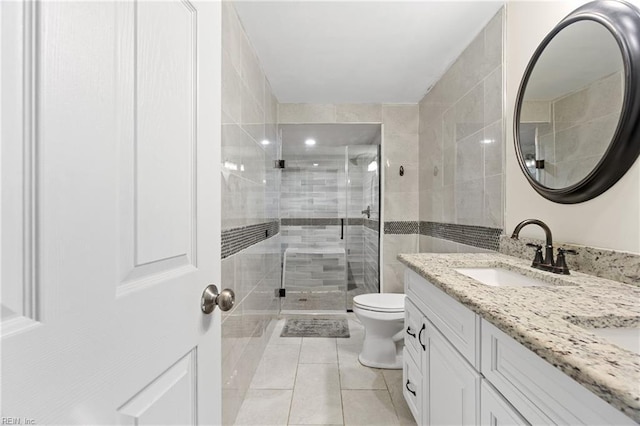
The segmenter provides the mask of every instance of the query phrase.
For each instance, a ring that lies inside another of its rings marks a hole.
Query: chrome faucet
[[[553,256],[553,249],[552,234],[550,228],[543,222],[537,219],[528,219],[519,223],[515,228],[511,236],[512,239],[518,239],[521,229],[525,226],[532,224],[540,226],[544,230],[546,238],[544,259],[542,256],[541,246],[529,243],[526,245],[536,247],[536,255],[532,264],[532,267],[543,270],[555,272],[555,264]]]

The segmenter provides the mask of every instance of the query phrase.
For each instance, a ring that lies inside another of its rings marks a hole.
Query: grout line
[[[342,424],[345,425],[344,402],[342,384],[342,376],[340,366],[340,358],[338,352],[338,350],[337,339],[335,339],[336,361],[338,375],[339,383],[339,390],[341,410]]]
[[[289,425],[290,421],[293,402],[293,398],[295,391],[297,381],[297,377],[299,369],[300,363],[300,357],[302,349],[302,339],[298,350],[298,355],[296,365],[296,370],[294,376],[294,381],[292,390],[291,397],[287,419],[287,425]],[[283,325],[284,327],[284,322]]]
[[[390,391],[386,376],[382,372],[383,379],[385,383],[387,392],[389,394],[389,398],[391,402],[391,404],[394,410],[398,424],[401,424],[400,420],[400,416],[397,408],[393,398]]]

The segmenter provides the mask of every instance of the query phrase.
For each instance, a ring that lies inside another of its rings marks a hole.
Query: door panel
[[[178,257],[190,258],[194,241],[195,183],[194,169],[196,113],[195,102],[198,88],[196,79],[197,57],[195,50],[195,11],[189,1],[173,0],[155,3],[147,2],[137,3],[134,24],[136,30],[134,63],[135,69],[135,101],[134,142],[135,168],[134,172],[135,192],[135,266],[157,262]]]
[[[119,416],[119,424],[124,425],[138,426],[163,424],[164,425],[197,425],[197,401],[196,350],[194,349],[149,384],[118,410]]]
[[[30,75],[23,72],[23,60],[31,59],[31,45],[23,43],[23,32],[31,28],[32,22],[26,19],[30,14],[31,3],[24,5],[19,2],[3,2],[0,20],[2,63],[2,72],[0,76],[2,95],[1,99],[2,123],[1,127],[2,150],[0,161],[2,188],[0,196],[2,209],[1,220],[2,232],[1,251],[3,261],[1,271],[1,319],[3,334],[18,330],[26,326],[33,325],[32,320],[36,318],[36,293],[34,277],[32,273],[34,257],[32,240],[34,227],[33,206],[32,202],[34,186],[32,173],[34,156],[34,139],[31,134],[31,123],[33,115],[28,101],[32,88]],[[24,143],[4,143],[11,140]],[[11,206],[10,210],[3,206]]]
[[[2,173],[2,288],[18,289],[3,309],[2,348],[2,416],[32,419],[38,424],[172,424],[211,424],[220,423],[220,312],[205,316],[200,310],[200,297],[206,285],[220,282],[220,180],[217,166],[220,162],[220,3],[184,1],[167,2],[1,2],[2,36],[11,31],[16,49],[2,49],[3,148],[17,164]],[[5,72],[12,59],[19,58],[20,72]],[[17,245],[7,250],[3,236],[16,226],[10,240]],[[14,103],[5,106],[5,89],[19,87],[9,99]],[[6,131],[4,123],[15,123]]]
[[[197,91],[196,11],[190,2],[177,0],[157,3],[146,2],[122,4],[117,26],[123,36],[119,47],[121,54],[119,66],[125,76],[120,94],[121,155],[122,169],[121,183],[122,253],[123,284],[148,283],[147,280],[160,273],[184,273],[196,267],[196,195]]]

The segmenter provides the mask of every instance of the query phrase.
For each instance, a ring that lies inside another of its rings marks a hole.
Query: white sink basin
[[[575,316],[565,317],[564,319],[617,346],[640,355],[640,317],[631,317],[610,315],[603,317],[587,317]]]
[[[552,286],[550,284],[532,277],[526,276],[513,271],[501,268],[489,267],[479,267],[477,268],[456,268],[454,270],[479,282],[488,286],[503,287],[521,287],[544,286]]]
[[[610,327],[612,328],[601,328],[587,329],[592,333],[624,349],[626,349],[640,355],[640,327],[620,328]]]

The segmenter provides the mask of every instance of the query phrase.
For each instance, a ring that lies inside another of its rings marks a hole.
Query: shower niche
[[[285,166],[280,171],[280,204],[282,267],[282,286],[285,296],[281,298],[281,313],[343,313],[351,308],[353,296],[379,291],[380,189],[380,155],[381,129],[379,124],[280,124],[281,156]]]

